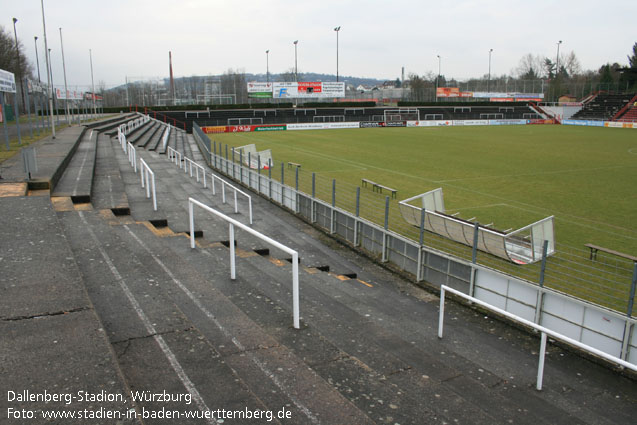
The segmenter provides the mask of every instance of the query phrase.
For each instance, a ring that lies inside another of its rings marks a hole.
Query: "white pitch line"
[[[562,170],[540,172],[530,173],[525,173],[505,175],[481,176],[465,178],[444,180],[437,180],[436,183],[444,183],[462,181],[493,179],[501,178],[520,177],[536,176],[543,175],[562,174],[569,173],[586,172],[604,170],[623,168],[634,168],[636,165],[622,165],[620,166],[613,166],[589,168]]]
[[[149,334],[153,335],[153,337],[183,384],[186,389],[192,396],[200,410],[203,412],[210,410],[195,386],[186,373],[174,354],[161,335],[158,334],[155,328],[137,301],[109,256],[101,246],[99,241],[86,220],[82,211],[78,211],[79,215],[96,246],[130,303]],[[218,422],[208,417],[207,423],[214,425]]]
[[[204,314],[207,318],[211,320],[224,335],[231,340],[236,347],[243,353],[247,355],[257,366],[294,404],[298,409],[304,413],[313,424],[321,424],[318,419],[297,397],[293,395],[268,367],[262,362],[251,352],[246,350],[244,346],[231,334],[203,304],[200,299],[195,296],[172,272],[147,246],[139,237],[132,232],[128,225],[123,225],[128,232],[146,251],[173,281],[186,295]],[[206,255],[211,255],[208,251],[203,251]]]

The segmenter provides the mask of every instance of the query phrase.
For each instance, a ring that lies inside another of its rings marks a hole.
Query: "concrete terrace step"
[[[82,203],[90,202],[92,188],[96,154],[97,150],[96,146],[98,132],[93,130],[87,130],[83,134],[77,149],[51,194],[52,197],[71,197],[73,202]]]
[[[99,209],[110,209],[117,214],[124,215],[130,214],[130,209],[124,185],[111,141],[107,136],[100,134],[97,140],[97,148],[92,201],[94,208]]]
[[[79,143],[81,136],[85,130],[85,127],[73,126],[64,129],[56,133],[56,138],[54,139],[50,136],[30,145],[36,149],[36,155],[38,166],[38,170],[32,175],[30,181],[24,172],[21,156],[16,155],[1,164],[1,174],[3,178],[3,182],[28,182],[29,188],[34,189],[47,189],[51,190],[57,183],[71,159]]]
[[[186,400],[174,401],[168,404],[160,400],[136,402],[138,408],[153,411],[161,411],[163,407],[181,411],[214,410],[219,406],[229,410],[262,410],[267,408],[238,378],[233,370],[173,301],[167,286],[170,277],[165,271],[147,267],[153,265],[138,257],[139,247],[131,236],[117,222],[116,227],[96,211],[60,212],[60,217],[81,270],[87,280],[87,290],[104,325],[127,383],[133,391],[148,391],[152,393],[191,394],[194,400],[190,403]],[[126,225],[144,233],[148,230],[132,223]],[[178,423],[202,423],[202,420],[182,420]],[[255,419],[243,423],[262,423]]]
[[[217,259],[208,257],[208,262],[214,265],[205,273],[206,279],[171,247],[178,245],[189,253],[187,238],[178,237],[158,239],[141,226],[129,226],[129,230],[115,229],[118,234],[129,231],[135,234],[146,252],[137,254],[141,258],[146,255],[145,265],[150,264],[149,270],[153,276],[167,269],[172,273],[171,281],[161,285],[170,292],[171,297],[219,353],[224,363],[230,365],[258,398],[271,408],[287,404],[293,412],[291,423],[373,423],[370,419],[338,393],[333,387],[309,370],[304,362],[261,330],[260,324],[252,321],[226,297],[217,288],[217,284],[211,285],[210,280],[231,285],[227,271]],[[289,321],[284,327],[289,330]]]
[[[128,391],[101,323],[86,292],[82,275],[47,196],[3,198],[0,204],[0,214],[4,218],[0,230],[0,331],[3,336],[0,340],[0,379],[4,391],[13,391],[19,395],[28,390],[31,394],[60,393],[77,395],[79,390],[95,394],[102,392],[126,395]],[[20,410],[73,410],[92,409],[95,404],[76,401],[69,405],[63,400],[46,403],[36,403],[25,400],[10,401],[4,395],[0,399],[1,417],[5,419],[9,408]],[[107,410],[126,412],[119,401],[105,401],[99,405]],[[51,423],[38,416],[29,423]],[[2,423],[23,423],[23,420],[10,420]],[[130,424],[138,422],[123,419],[121,423]]]

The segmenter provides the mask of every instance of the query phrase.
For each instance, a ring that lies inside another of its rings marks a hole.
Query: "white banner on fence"
[[[454,120],[453,123],[454,126],[472,126],[485,125],[489,125],[489,120]]]
[[[449,120],[445,121],[446,120],[427,120],[425,121],[407,121],[407,127],[419,127],[442,126],[450,126],[454,125],[454,122]]]
[[[0,92],[16,93],[16,88],[15,77],[13,73],[0,69]]]
[[[360,128],[360,122],[339,122],[337,123],[305,123],[291,124],[287,124],[287,130],[311,130],[334,129]]]

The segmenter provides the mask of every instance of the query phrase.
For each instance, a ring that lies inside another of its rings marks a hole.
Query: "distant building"
[[[577,100],[575,96],[568,94],[566,94],[559,97],[558,100],[559,103],[569,103],[576,102]]]

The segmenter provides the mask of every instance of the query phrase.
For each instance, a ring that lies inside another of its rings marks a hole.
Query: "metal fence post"
[[[627,314],[630,318],[632,315],[633,307],[637,284],[637,263],[634,263],[634,268],[630,293],[628,305]]]
[[[284,162],[281,162],[281,180],[280,178],[281,184],[283,187],[284,184]],[[283,188],[282,188],[282,192],[283,192]]]
[[[422,281],[422,271],[423,263],[422,265],[423,258],[424,232],[425,214],[425,210],[423,207],[421,210],[420,224],[419,237],[419,242],[417,264],[417,273],[416,280],[417,282]]]
[[[627,360],[629,352],[628,343],[629,343],[633,325],[630,320],[631,316],[632,318],[633,307],[637,284],[637,263],[634,263],[634,268],[631,286],[628,303],[627,312],[627,319],[625,323],[625,327],[622,345],[621,357],[623,360]]]
[[[537,297],[537,301],[534,320],[536,324],[540,324],[544,293],[543,289],[546,266],[546,262],[548,249],[548,242],[546,239],[543,243],[542,257],[541,264],[541,268],[539,282],[539,287]]]
[[[314,223],[316,222],[316,217],[315,219],[316,213],[315,209],[316,210],[314,198],[315,198],[316,190],[316,176],[314,172],[312,172],[312,189],[311,210],[311,222]]]
[[[336,227],[334,223],[335,217],[336,192],[336,181],[337,180],[333,179],[332,184],[332,199],[331,218],[330,229],[330,233],[335,233],[335,227]]]
[[[258,175],[257,180],[257,192],[260,193],[261,193],[261,162],[259,154],[257,157],[257,169]]]
[[[269,188],[268,195],[271,200],[272,198],[272,174],[271,176],[272,168],[272,161],[270,157],[268,160],[268,178],[269,178],[268,182]]]
[[[383,236],[382,253],[382,257],[381,261],[386,263],[387,259],[387,240],[388,236],[387,233],[389,221],[389,196],[386,196],[385,203],[384,229]]]
[[[472,256],[472,263],[476,265],[477,259],[477,250],[479,234],[479,224],[477,221],[474,226],[474,235],[473,239]]]
[[[27,81],[26,77],[24,80],[23,89],[23,93],[25,94],[26,98],[26,103],[28,120],[30,137],[33,138],[33,130],[31,120],[31,116],[30,103],[29,98],[28,89],[25,90],[26,87],[28,87]]]
[[[226,174],[229,174],[228,156],[228,146],[226,143],[225,147],[225,151],[226,161],[225,160],[226,166]]]
[[[14,115],[16,123],[16,127],[19,145],[21,145],[21,136],[19,118],[18,101],[17,90],[14,96],[14,105],[15,103]],[[58,123],[59,125],[59,120]]]
[[[477,221],[474,226],[474,231],[472,251],[472,260],[470,277],[469,288],[469,295],[472,296],[474,295],[476,270],[475,265],[477,262],[477,250],[479,238],[479,224]]]
[[[295,167],[295,212],[299,214],[299,192],[298,194],[299,188],[299,167]]]
[[[243,183],[243,150],[240,150],[239,153],[240,158],[239,159],[240,178],[240,183],[244,184]]]
[[[232,166],[233,164],[232,171],[232,177],[233,179],[236,178],[235,165],[235,151],[234,147],[231,148],[232,154]]]
[[[355,210],[354,231],[354,246],[359,246],[358,240],[359,236],[359,222],[356,218],[358,218],[360,214],[360,187],[359,185],[356,189],[356,205]]]
[[[5,137],[6,150],[9,151],[10,149],[9,139],[7,126],[6,119],[3,119],[3,125],[4,129]],[[4,114],[6,110],[5,106],[4,97],[4,93],[0,91],[0,103],[2,107],[3,114]]]

